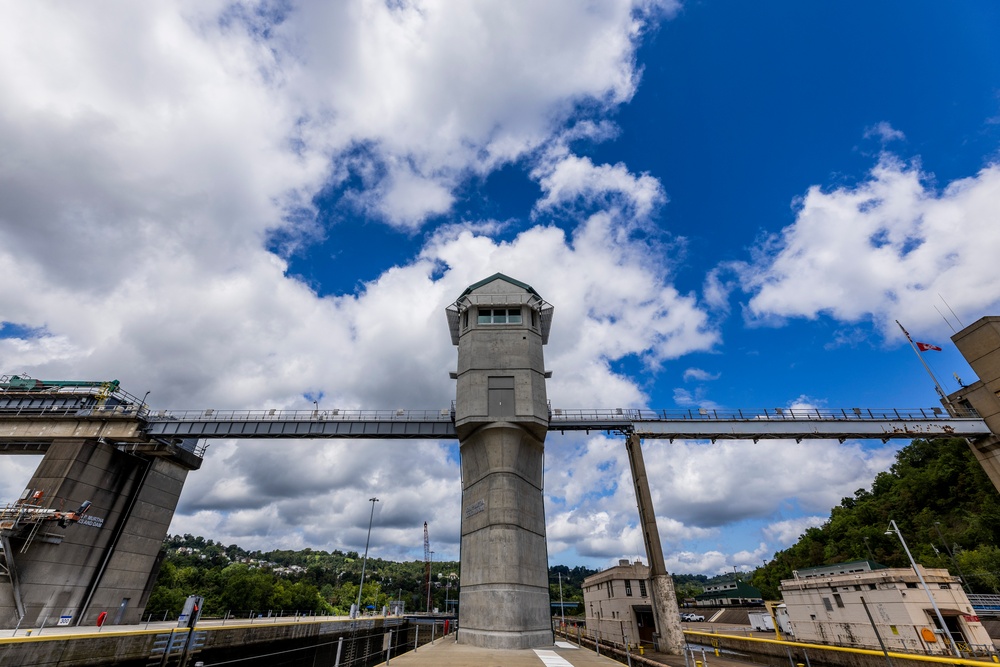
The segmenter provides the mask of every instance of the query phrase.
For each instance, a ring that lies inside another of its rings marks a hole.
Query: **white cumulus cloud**
[[[902,320],[910,330],[941,331],[946,327],[934,307],[941,295],[965,322],[1000,306],[1000,276],[985,270],[1000,249],[1000,230],[995,213],[1000,203],[1000,167],[991,164],[972,176],[933,188],[930,174],[885,153],[866,179],[856,185],[826,190],[812,186],[798,205],[795,222],[771,238],[756,260],[739,271],[751,296],[747,309],[751,318],[816,317],[822,313],[847,323],[870,318],[887,337],[899,335],[893,320]]]

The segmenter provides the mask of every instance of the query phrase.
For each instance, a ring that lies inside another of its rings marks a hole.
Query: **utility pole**
[[[940,522],[936,521],[934,523],[934,528],[938,535],[947,553],[958,573],[963,589],[965,589],[966,593],[971,593],[967,584],[964,576],[955,556],[953,551],[949,546],[939,528]]]
[[[885,534],[895,534],[899,539],[910,562],[912,567],[925,591],[939,623],[942,633],[948,637],[950,644],[955,656],[961,658],[962,656],[949,630],[930,590],[910,552],[906,543],[894,520],[890,520],[890,527]]]

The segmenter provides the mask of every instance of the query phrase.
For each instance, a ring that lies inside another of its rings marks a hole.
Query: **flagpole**
[[[937,392],[941,398],[947,405],[950,413],[954,414],[954,407],[943,390],[940,384],[928,365],[923,358],[916,346],[910,335],[900,322],[897,319],[896,322],[904,334],[914,352],[929,375],[934,383]]]

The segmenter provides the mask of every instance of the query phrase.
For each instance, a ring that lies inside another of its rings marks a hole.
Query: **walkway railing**
[[[662,410],[621,408],[613,409],[552,409],[550,417],[552,422],[569,421],[610,421],[672,421],[685,420],[742,421],[751,420],[782,421],[905,420],[919,420],[961,418],[978,419],[979,415],[971,410],[957,409],[954,417],[940,407],[926,408],[845,408],[829,409],[807,408],[742,409],[732,410],[705,408]]]
[[[431,421],[450,422],[454,418],[451,409],[427,410],[410,410],[406,409],[384,410],[344,410],[340,409],[310,410],[286,410],[276,409],[254,410],[226,410],[206,409],[204,410],[167,410],[151,411],[147,417],[148,421],[237,421],[241,422],[254,421],[300,421],[304,422],[327,421],[411,421],[426,422]]]

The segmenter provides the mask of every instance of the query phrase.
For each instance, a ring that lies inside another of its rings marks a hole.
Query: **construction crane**
[[[424,549],[425,571],[425,575],[427,590],[427,595],[426,612],[430,614],[431,596],[431,554],[429,542],[428,524],[425,520],[424,525]]]

